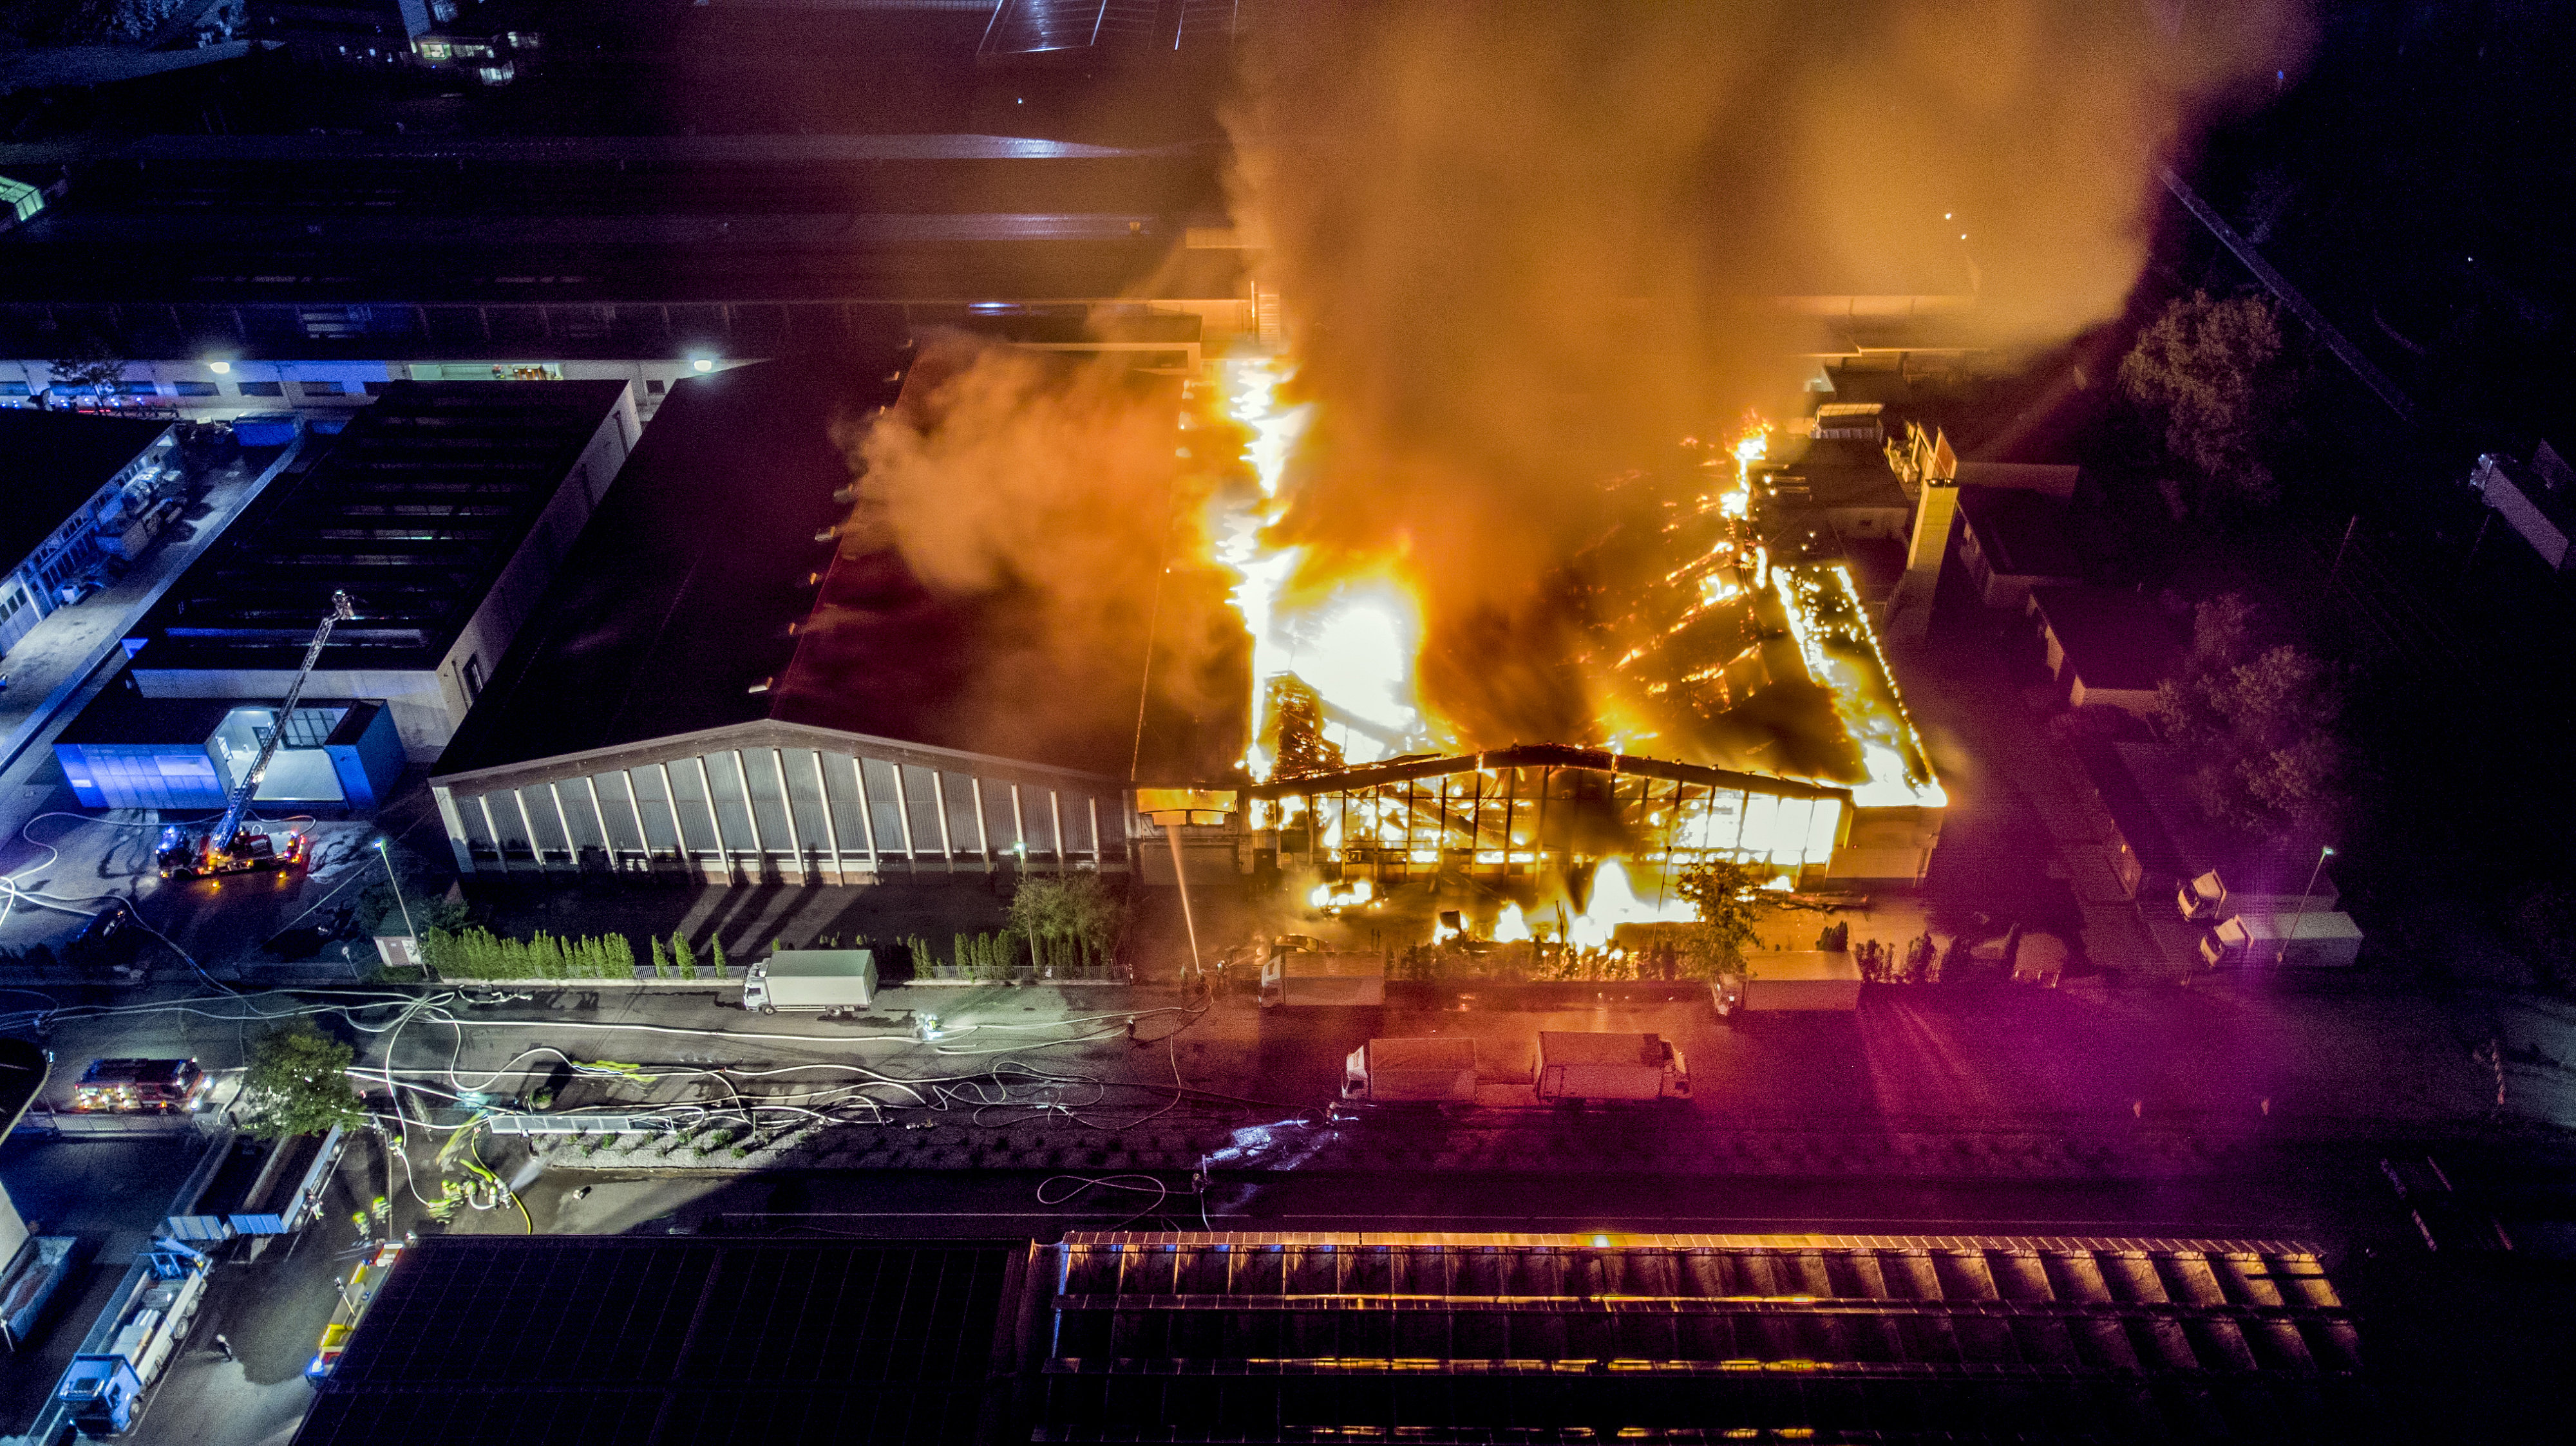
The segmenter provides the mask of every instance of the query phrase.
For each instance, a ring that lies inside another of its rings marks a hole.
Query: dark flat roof
[[[1130,769],[1150,607],[1132,607],[1133,637],[1107,637],[1077,658],[1051,644],[1039,600],[1008,588],[970,597],[934,596],[891,544],[849,555],[818,532],[844,522],[852,508],[833,498],[852,478],[832,425],[898,401],[910,353],[892,349],[873,355],[759,363],[676,384],[537,610],[432,772],[441,777],[667,738],[765,719],[1125,778]],[[1141,552],[1111,585],[1140,600],[1153,593],[1156,558]],[[1168,596],[1160,625],[1170,637],[1181,602]],[[1158,706],[1147,742],[1170,731]]]
[[[189,303],[325,302],[389,307],[365,329],[380,338],[429,329],[407,306],[449,303],[680,304],[760,301],[844,304],[1240,296],[1243,252],[1183,245],[1185,228],[1226,214],[1223,149],[1209,145],[1127,148],[1018,137],[938,135],[479,137],[157,136],[98,148],[87,142],[0,147],[0,158],[71,165],[70,194],[0,238],[13,302],[179,305],[179,314],[75,318],[92,330],[169,328],[205,347],[264,343],[254,319],[188,312]],[[567,325],[508,338],[522,345],[581,337]],[[745,338],[735,354],[778,354]],[[502,342],[478,324],[474,340]]]
[[[2083,568],[2066,526],[2068,506],[2063,499],[2038,491],[1963,483],[1958,488],[1958,506],[1996,574],[2070,580],[2082,576]]]
[[[396,1263],[294,1439],[302,1446],[408,1441],[649,1443],[976,1442],[998,1379],[1016,1374],[1015,1354],[996,1349],[998,1333],[1013,1328],[1027,1243],[745,1239],[527,1238],[427,1237]]]
[[[397,1262],[300,1429],[299,1446],[388,1441],[698,1443],[904,1440],[960,1446],[1009,1441],[1711,1440],[1760,1435],[1839,1441],[2278,1439],[2367,1438],[2378,1405],[2361,1374],[2359,1326],[2312,1247],[2295,1241],[1834,1235],[1456,1235],[1351,1233],[1072,1232],[1061,1243],[727,1237],[427,1237]]]
[[[2171,671],[2182,650],[2175,626],[2154,601],[2127,590],[2078,585],[2037,587],[2032,590],[2033,604],[2065,653],[2068,666],[2087,688],[2138,691],[2154,689]]]
[[[617,381],[503,382],[394,382],[334,440],[307,442],[321,451],[274,482],[174,584],[133,633],[144,641],[133,666],[147,670],[292,669],[337,589],[351,593],[360,617],[336,629],[319,667],[428,669],[443,659],[627,386]]]
[[[1782,506],[1911,508],[1902,483],[1889,465],[1881,443],[1830,438],[1813,440],[1793,439],[1794,448],[1784,447],[1785,459],[1758,472],[1779,482],[1804,482],[1806,497],[1798,498],[1793,491],[1778,498]]]
[[[827,429],[836,413],[891,403],[904,354],[889,349],[835,363],[764,363],[682,380],[673,386],[545,596],[444,753],[435,773],[452,773],[721,727],[768,717],[770,700],[746,692],[752,683],[785,667],[794,646],[786,629],[813,605],[805,576],[826,566],[833,550],[814,536],[848,510],[831,499],[850,474]]]
[[[38,411],[31,408],[0,408],[0,571],[12,570],[78,507],[173,425],[168,421]]]

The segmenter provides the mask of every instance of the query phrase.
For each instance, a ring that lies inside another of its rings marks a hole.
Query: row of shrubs
[[[557,937],[542,931],[525,940],[501,937],[477,925],[455,932],[432,928],[421,936],[422,960],[443,979],[580,979],[633,980],[639,965],[627,936],[620,934],[575,938]],[[649,939],[649,966],[653,978],[698,980],[702,965],[687,938],[674,934],[667,949],[659,936]],[[711,942],[709,963],[715,978],[727,977],[728,963],[721,941]]]

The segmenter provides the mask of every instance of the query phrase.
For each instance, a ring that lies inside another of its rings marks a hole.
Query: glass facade
[[[986,767],[951,755],[936,769],[916,760],[874,755],[856,742],[846,749],[749,742],[738,746],[597,766],[544,769],[544,779],[478,788],[469,776],[432,783],[457,859],[469,872],[519,869],[698,870],[712,878],[775,878],[790,882],[834,882],[879,874],[984,871],[1009,863],[1040,869],[1126,869],[1124,801],[1118,780],[1066,773],[1051,776],[996,758]]]
[[[1611,856],[1626,859],[1631,869],[1658,871],[1720,858],[1794,870],[1827,866],[1842,833],[1849,799],[1838,790],[1680,766],[1634,772],[1641,760],[1523,762],[1516,750],[1390,770],[1369,770],[1270,783],[1257,790],[1254,825],[1277,830],[1279,858],[1389,885],[1445,872],[1506,879]]]

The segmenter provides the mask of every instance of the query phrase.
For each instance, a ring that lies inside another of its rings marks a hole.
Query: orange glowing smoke
[[[1750,403],[1786,416],[1813,350],[1849,345],[1813,302],[1842,295],[1972,297],[1951,338],[2004,346],[2052,341],[2117,312],[2142,260],[2150,178],[2205,116],[2298,60],[2305,18],[2297,4],[2103,4],[2096,0],[1879,0],[1825,13],[1789,4],[1315,2],[1266,10],[1235,113],[1237,222],[1266,246],[1258,265],[1288,305],[1289,367],[1238,393],[1266,451],[1263,500],[1229,558],[1252,586],[1237,599],[1255,635],[1256,669],[1357,677],[1322,688],[1371,748],[1632,737],[1597,626],[1659,580],[1598,551],[1643,500],[1606,486]],[[1720,595],[1756,580],[1701,570],[1686,581]],[[1411,652],[1410,677],[1390,677],[1387,658]]]

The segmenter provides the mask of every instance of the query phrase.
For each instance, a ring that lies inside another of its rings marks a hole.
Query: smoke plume
[[[1598,532],[1599,481],[1654,449],[1730,428],[1748,407],[1785,412],[1825,336],[1821,320],[1778,304],[1778,297],[1974,296],[1952,333],[1996,345],[2047,343],[2117,313],[2143,262],[2152,176],[2214,108],[2269,91],[2304,43],[2304,17],[2291,1],[2186,7],[2166,0],[1891,0],[1826,7],[1785,3],[1316,3],[1270,9],[1233,115],[1238,221],[1265,250],[1263,275],[1287,300],[1300,392],[1317,405],[1274,540],[1304,545],[1307,592],[1364,569],[1391,566],[1413,579],[1426,613],[1420,683],[1427,701],[1471,746],[1573,736],[1598,713],[1580,669],[1567,665],[1562,566]]]
[[[1125,776],[1139,756],[1146,770],[1185,777],[1222,770],[1243,727],[1242,643],[1208,621],[1224,618],[1223,585],[1197,529],[1209,490],[1240,463],[1240,440],[1221,430],[1204,435],[1176,427],[1183,404],[1176,383],[1094,362],[1081,365],[952,333],[927,337],[894,408],[844,420],[834,430],[856,480],[855,507],[837,536],[839,554],[801,659],[821,685],[921,715],[881,721],[882,730]],[[1140,689],[1150,648],[1152,690],[1139,749]]]

